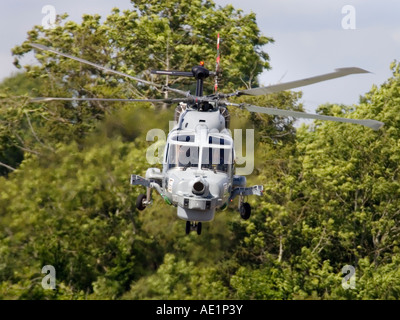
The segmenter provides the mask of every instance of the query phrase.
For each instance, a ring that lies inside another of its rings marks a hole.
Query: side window
[[[177,154],[176,150],[178,146],[173,144],[172,143],[169,147],[168,151],[168,155],[167,160],[169,170],[170,169],[178,166],[177,159],[176,153]]]
[[[168,156],[169,148],[169,144],[167,144],[166,149],[165,158],[164,159],[164,163],[167,163],[168,161]]]

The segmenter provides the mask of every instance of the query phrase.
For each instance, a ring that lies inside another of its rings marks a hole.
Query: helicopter
[[[219,47],[220,39],[218,34],[217,49],[217,58],[215,72],[207,69],[202,62],[190,71],[158,70],[151,70],[151,74],[194,78],[196,82],[195,94],[135,77],[53,49],[41,44],[31,43],[32,47],[72,59],[109,73],[115,74],[160,89],[165,92],[173,92],[181,98],[149,99],[70,98],[48,97],[31,98],[32,102],[61,100],[66,101],[101,101],[144,102],[177,104],[175,111],[176,124],[168,134],[163,156],[162,168],[148,168],[144,177],[132,173],[129,183],[134,186],[140,185],[146,188],[146,193],[139,194],[136,201],[136,207],[140,212],[153,203],[152,190],[156,191],[168,205],[176,206],[178,218],[186,221],[186,235],[195,230],[199,236],[202,230],[202,223],[213,221],[216,210],[222,210],[238,196],[238,210],[242,219],[250,219],[252,206],[243,199],[249,195],[263,196],[263,185],[247,186],[246,176],[235,175],[235,155],[234,142],[229,129],[230,117],[228,107],[235,107],[258,113],[287,117],[326,120],[363,125],[377,131],[385,124],[375,120],[342,118],[246,104],[229,102],[229,98],[247,95],[253,96],[266,95],[354,74],[370,73],[358,67],[340,68],[328,73],[299,80],[227,93],[218,92],[218,80],[221,75]],[[214,94],[203,96],[204,80],[215,76]]]

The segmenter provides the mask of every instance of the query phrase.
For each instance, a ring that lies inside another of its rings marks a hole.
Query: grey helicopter
[[[149,99],[131,99],[38,97],[30,100],[34,102],[62,100],[67,101],[102,101],[143,102],[177,104],[175,111],[176,124],[168,134],[163,156],[162,168],[148,168],[144,177],[135,174],[131,175],[130,184],[135,186],[139,185],[146,188],[146,192],[137,197],[136,208],[141,211],[152,204],[152,190],[156,191],[168,205],[177,207],[177,216],[186,221],[186,235],[195,230],[200,236],[203,222],[213,221],[216,210],[222,210],[236,198],[238,198],[238,210],[242,219],[249,219],[251,214],[251,205],[244,198],[251,195],[263,196],[263,185],[247,186],[246,176],[235,175],[235,155],[234,142],[229,128],[230,118],[228,107],[235,107],[258,113],[279,116],[298,118],[326,120],[363,125],[377,131],[385,124],[376,120],[344,118],[257,106],[244,103],[229,103],[229,97],[266,95],[354,74],[368,73],[368,71],[354,67],[340,68],[328,73],[299,80],[243,90],[225,94],[218,91],[218,80],[221,75],[219,47],[219,36],[218,34],[217,51],[217,58],[215,72],[210,71],[205,67],[203,62],[193,67],[191,71],[151,70],[151,74],[194,78],[196,82],[195,94],[135,77],[53,49],[40,44],[33,43],[29,44],[36,49],[43,50],[81,62],[106,72],[128,78],[137,82],[158,88],[165,92],[173,92],[181,98]],[[203,96],[204,80],[210,77],[215,77],[214,94]]]

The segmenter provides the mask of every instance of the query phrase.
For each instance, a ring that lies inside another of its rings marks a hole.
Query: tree
[[[264,69],[269,67],[268,56],[261,48],[273,40],[261,35],[256,23],[254,13],[244,15],[242,11],[229,6],[217,8],[213,1],[199,1],[174,0],[165,2],[161,5],[156,1],[132,1],[133,9],[124,11],[121,15],[116,7],[102,25],[99,15],[84,15],[82,23],[78,24],[71,21],[64,21],[68,15],[59,16],[57,28],[45,30],[42,26],[35,26],[28,34],[28,40],[13,49],[16,60],[15,64],[19,67],[19,58],[32,51],[31,42],[40,43],[114,69],[157,82],[166,81],[161,79],[152,79],[148,71],[152,69],[167,69],[190,70],[202,60],[207,62],[209,68],[213,68],[216,55],[216,41],[218,31],[223,37],[221,47],[223,53],[222,68],[227,70],[224,74],[224,86],[227,91],[257,84],[257,77]],[[124,79],[102,74],[99,70],[44,52],[38,52],[36,56],[40,65],[25,67],[30,75],[44,77],[49,83],[48,91],[40,92],[46,96],[51,95],[85,96],[89,97],[98,96],[102,97],[117,96],[126,97],[155,95],[145,86],[133,85]],[[171,86],[179,86],[182,79],[169,79]],[[97,103],[94,108],[97,113],[101,110],[101,105]]]
[[[370,296],[367,292],[374,281],[383,285],[395,277],[399,252],[398,241],[400,233],[398,161],[397,150],[399,135],[398,115],[399,111],[399,64],[395,63],[391,67],[394,75],[379,88],[375,86],[361,99],[359,105],[351,107],[331,105],[321,106],[320,111],[331,115],[378,120],[385,123],[384,128],[377,132],[361,126],[328,122],[316,122],[312,130],[304,126],[297,133],[295,147],[284,165],[273,174],[267,167],[260,169],[259,177],[270,181],[265,188],[266,198],[256,200],[254,218],[242,223],[243,237],[241,249],[237,249],[241,263],[246,265],[246,270],[238,270],[234,285],[242,297],[268,297],[268,291],[260,292],[256,284],[251,288],[247,279],[269,277],[278,264],[285,274],[290,269],[290,278],[299,282],[293,287],[276,289],[281,294],[286,291],[291,297],[362,298],[396,298],[398,294],[398,282],[394,281],[388,290],[373,290]],[[348,292],[342,289],[338,275],[344,265],[354,265],[359,278],[358,291]],[[301,272],[314,273],[319,268],[325,275],[324,285],[319,288],[320,278],[308,279],[300,276]],[[274,274],[278,275],[278,281],[283,283],[285,278],[277,270]],[[275,286],[268,281],[264,288]],[[307,261],[313,262],[308,268]],[[372,264],[375,270],[372,274]],[[275,291],[269,297],[274,297]]]
[[[221,47],[223,53],[222,68],[226,69],[222,85],[226,91],[232,91],[241,87],[257,85],[257,76],[269,66],[267,53],[263,49],[263,45],[274,41],[262,35],[257,25],[254,12],[246,15],[230,6],[218,7],[211,1],[196,1],[170,0],[161,5],[157,2],[132,1],[132,10],[126,10],[122,13],[116,7],[102,23],[100,15],[84,15],[81,24],[67,20],[67,13],[57,17],[57,27],[53,29],[45,29],[41,26],[36,26],[28,32],[28,38],[23,44],[14,48],[15,66],[20,67],[20,58],[33,50],[29,43],[40,43],[128,74],[159,83],[167,83],[172,87],[177,87],[185,90],[193,88],[193,80],[178,78],[170,79],[154,78],[148,71],[152,69],[166,69],[189,70],[201,60],[206,61],[210,69],[213,69],[216,53],[216,41],[218,31],[223,36]],[[48,52],[35,52],[39,65],[25,65],[26,73],[17,76],[2,85],[16,88],[15,82],[26,76],[31,78],[23,80],[26,84],[13,91],[11,95],[19,94],[24,86],[33,96],[138,98],[151,97],[159,98],[169,93],[159,92],[148,86],[131,82],[126,79],[106,74],[94,68]],[[20,114],[16,124],[24,123],[21,128],[28,127],[39,146],[45,145],[54,150],[54,144],[73,140],[81,143],[88,132],[94,128],[104,115],[123,106],[119,103],[89,102],[78,103],[57,101],[49,103],[30,103],[28,108],[37,110],[29,113],[30,119]],[[6,160],[10,157],[6,153],[3,168],[4,174],[15,168],[22,159],[22,153],[17,149],[9,149],[11,156],[17,157],[16,152],[21,153],[17,162]],[[24,137],[19,132],[24,149],[38,152],[32,144],[24,141]],[[39,80],[40,85],[31,90],[32,79]]]
[[[256,129],[256,168],[248,183],[264,184],[265,196],[249,198],[253,208],[251,219],[244,221],[233,207],[218,213],[213,223],[204,225],[203,236],[183,234],[184,223],[176,218],[176,208],[166,206],[158,196],[145,212],[138,212],[133,204],[140,190],[129,186],[129,173],[143,174],[148,166],[145,157],[149,142],[145,141],[147,130],[157,127],[167,130],[173,109],[154,114],[151,104],[55,103],[30,103],[20,87],[36,96],[96,96],[105,97],[148,96],[152,90],[148,86],[134,84],[46,52],[36,52],[39,65],[26,67],[27,74],[41,80],[37,87],[23,74],[7,79],[1,87],[0,128],[0,165],[2,169],[0,180],[0,298],[39,299],[386,299],[399,299],[399,275],[400,197],[399,192],[400,64],[392,63],[393,76],[379,88],[375,86],[362,98],[358,106],[322,105],[318,112],[331,115],[376,119],[385,122],[385,128],[376,132],[358,125],[316,122],[310,127],[304,126],[295,132],[292,119],[255,115],[239,109],[231,111],[234,126]],[[200,60],[213,61],[215,55],[214,42],[217,32],[228,35],[223,43],[226,91],[257,84],[257,75],[268,66],[268,58],[261,47],[272,39],[260,37],[254,14],[246,15],[230,6],[216,8],[212,1],[138,1],[132,1],[133,9],[120,13],[116,8],[102,23],[99,16],[85,15],[81,24],[66,21],[67,16],[59,17],[59,26],[51,31],[38,26],[30,31],[26,42],[14,49],[17,60],[32,49],[27,42],[38,42],[130,74],[150,80],[149,68],[186,70]],[[265,97],[239,97],[237,102],[302,110],[299,100],[301,93],[285,92]],[[57,269],[57,290],[50,293],[40,288],[41,268],[49,263]],[[341,269],[345,265],[354,265],[357,276],[356,290],[343,290]],[[170,86],[185,89],[179,79],[168,79]],[[163,92],[156,92],[155,97],[162,97]],[[162,84],[167,79],[154,79]]]

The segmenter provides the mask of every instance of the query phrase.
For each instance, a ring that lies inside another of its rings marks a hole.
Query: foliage
[[[25,67],[26,72],[6,79],[0,86],[0,299],[400,299],[400,293],[400,212],[399,157],[400,137],[400,63],[391,64],[393,75],[381,87],[375,86],[354,106],[322,105],[317,112],[346,117],[374,119],[385,122],[384,128],[376,132],[358,125],[319,122],[294,130],[293,119],[256,115],[240,110],[231,110],[232,128],[252,128],[256,130],[256,168],[247,183],[264,184],[265,196],[248,199],[253,208],[250,220],[241,220],[234,205],[218,213],[214,221],[203,226],[203,235],[184,235],[184,223],[176,218],[176,209],[166,205],[160,197],[155,198],[153,205],[140,213],[135,208],[135,199],[143,190],[129,186],[129,173],[144,174],[149,165],[146,160],[146,150],[153,142],[145,141],[148,130],[158,128],[168,132],[168,120],[173,118],[173,110],[159,111],[149,104],[63,103],[30,103],[27,95],[124,97],[148,95],[150,88],[133,84],[49,53],[37,52],[38,65]],[[268,57],[261,47],[272,40],[260,35],[254,14],[246,15],[230,6],[216,8],[212,1],[169,0],[164,2],[132,0],[133,9],[121,13],[116,9],[102,22],[99,16],[84,15],[81,25],[59,16],[59,26],[51,31],[36,25],[28,34],[28,40],[13,50],[17,60],[32,49],[27,42],[38,42],[149,80],[148,68],[187,69],[201,60],[213,61],[215,54],[214,42],[218,31],[226,36],[222,45],[225,91],[257,85],[257,75],[268,66]],[[237,98],[237,102],[302,110],[301,93],[284,92],[266,97]],[[41,285],[43,265],[53,265],[56,270],[56,290],[44,290]],[[355,266],[357,288],[345,290],[342,286],[344,265]],[[177,79],[169,79],[171,85],[179,86]]]
[[[154,275],[144,278],[132,285],[130,293],[123,298],[128,299],[205,299],[224,299],[228,297],[228,290],[223,285],[219,278],[216,268],[210,267],[197,268],[193,262],[186,262],[185,259],[178,260],[173,254],[166,254],[163,263]]]
[[[211,70],[214,66],[217,34],[221,33],[223,37],[221,47],[224,56],[221,63],[224,71],[224,80],[223,87],[227,90],[234,90],[239,87],[256,85],[257,77],[264,69],[269,67],[267,54],[262,50],[262,46],[273,40],[261,35],[255,20],[255,13],[247,14],[230,6],[216,8],[215,2],[200,0],[193,1],[181,0],[172,0],[161,3],[157,1],[132,1],[133,8],[122,13],[116,7],[102,24],[100,15],[84,15],[81,24],[65,20],[68,15],[58,16],[58,27],[45,30],[42,26],[36,26],[29,32],[27,41],[13,49],[13,53],[16,57],[15,64],[19,66],[20,58],[33,49],[28,43],[40,43],[64,52],[76,55],[95,63],[133,75],[141,76],[143,79],[166,82],[162,79],[152,79],[148,69],[190,70],[201,61],[205,61]],[[57,57],[53,53],[41,52],[35,53],[40,65],[25,67],[29,75],[42,78],[50,84],[41,93],[45,96],[58,96],[68,92],[70,96],[101,97],[115,96],[128,97],[133,95],[146,96],[155,94],[144,86],[136,86],[126,80],[103,74],[98,70],[63,57]],[[98,116],[104,106],[99,103],[91,103],[92,116]],[[170,85],[179,86],[183,79],[170,79]]]

